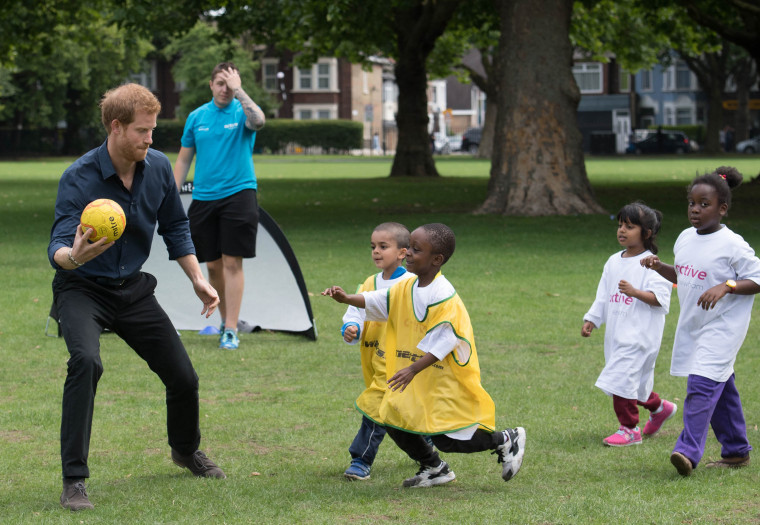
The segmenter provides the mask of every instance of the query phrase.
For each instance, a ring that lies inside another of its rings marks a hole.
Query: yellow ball
[[[83,232],[90,227],[93,231],[89,240],[93,242],[103,237],[107,237],[107,242],[111,242],[117,239],[122,235],[126,225],[126,217],[123,210],[119,204],[112,200],[106,199],[97,199],[88,204],[82,213],[80,220],[81,227]]]

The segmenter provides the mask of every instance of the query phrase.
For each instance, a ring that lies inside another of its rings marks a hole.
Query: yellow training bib
[[[403,392],[386,389],[379,411],[380,423],[415,433],[428,434],[448,433],[476,425],[490,432],[495,431],[495,407],[493,401],[481,384],[479,366],[470,319],[463,302],[456,293],[443,301],[428,306],[423,319],[416,319],[412,294],[413,286],[417,279],[413,277],[395,285],[388,292],[388,318],[384,344],[387,376],[392,377],[397,371],[410,365],[425,354],[416,347],[427,333],[440,324],[449,322],[458,340],[458,345],[443,360],[435,363],[416,375]]]

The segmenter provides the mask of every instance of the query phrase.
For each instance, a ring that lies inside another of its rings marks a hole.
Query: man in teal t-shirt
[[[239,344],[237,329],[244,287],[243,258],[254,258],[258,223],[257,185],[252,158],[256,132],[264,126],[265,116],[260,107],[243,91],[238,69],[230,62],[222,62],[212,70],[210,86],[213,96],[212,100],[192,112],[187,119],[181,141],[181,147],[174,169],[175,180],[179,188],[184,183],[193,159],[197,154],[194,179],[193,199],[188,212],[191,233],[199,261],[206,262],[210,284],[218,291],[220,298],[219,310],[222,318],[220,349],[237,349]]]

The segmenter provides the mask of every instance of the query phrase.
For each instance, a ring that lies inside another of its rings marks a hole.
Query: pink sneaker
[[[659,413],[651,413],[647,422],[643,430],[643,435],[649,437],[653,436],[660,430],[661,426],[677,412],[677,405],[666,400],[662,400],[661,409]]]
[[[621,425],[617,431],[603,440],[603,443],[608,446],[619,447],[633,445],[640,445],[642,442],[642,438],[638,426],[632,429],[625,427]]]

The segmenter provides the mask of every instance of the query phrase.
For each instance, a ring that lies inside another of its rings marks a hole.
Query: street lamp
[[[287,95],[285,91],[285,86],[284,79],[285,75],[284,72],[281,71],[277,72],[276,77],[279,81],[279,87],[281,91],[281,94],[283,101],[287,99]]]

